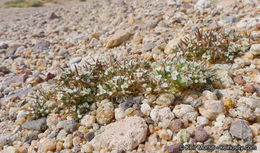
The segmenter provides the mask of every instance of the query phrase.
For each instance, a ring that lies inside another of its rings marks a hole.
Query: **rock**
[[[3,66],[0,66],[0,75],[1,77],[1,73],[5,75],[6,74],[10,73],[10,71],[7,67]]]
[[[238,119],[240,120],[237,120],[233,121],[230,128],[230,132],[232,136],[238,138],[238,139],[242,139],[246,141],[250,141],[253,137],[253,135],[250,128],[245,122],[245,121]]]
[[[0,42],[0,49],[7,49],[8,48],[8,44],[4,43],[5,42]]]
[[[208,135],[206,131],[203,127],[204,126],[199,126],[196,128],[195,135],[195,140],[199,142],[203,142],[207,140],[208,139]]]
[[[82,57],[75,57],[71,59],[69,63],[72,64],[79,63],[82,59]]]
[[[244,104],[241,105],[236,108],[232,109],[229,110],[229,115],[235,118],[239,118],[244,119],[250,121],[254,121],[256,118],[256,114],[253,113],[252,109],[250,109],[250,107]]]
[[[93,147],[89,144],[84,144],[83,146],[82,144],[81,151],[81,152],[88,153],[92,153],[93,151]]]
[[[35,134],[31,136],[27,136],[25,140],[25,143],[32,144],[30,143],[34,140],[37,140],[38,138],[39,137]]]
[[[66,149],[70,149],[71,148],[73,144],[72,139],[73,139],[73,135],[71,134],[67,135],[67,136],[63,144],[64,148]]]
[[[244,86],[243,90],[244,92],[253,93],[256,91],[255,87],[252,85],[248,84]]]
[[[73,120],[66,120],[58,122],[57,127],[55,128],[59,129],[63,129],[67,132],[69,133],[70,132],[71,133],[75,131],[76,129],[77,123]]]
[[[164,151],[164,152],[173,153],[180,153],[183,151],[181,150],[180,149],[180,144],[172,144],[174,145],[165,146]]]
[[[58,122],[58,118],[54,115],[48,115],[47,120],[46,118],[46,123],[49,129],[54,130],[55,130],[56,126],[56,125]]]
[[[145,44],[143,49],[145,50],[143,51],[149,51],[153,49],[156,45],[157,44],[151,43],[146,43],[148,44]]]
[[[226,69],[217,69],[216,71],[216,75],[220,80],[222,82],[225,84],[225,83],[229,84],[233,84],[233,81],[229,74],[230,74],[228,70]]]
[[[164,94],[161,94],[157,99],[155,102],[157,105],[164,106],[171,106],[169,105],[173,104],[174,100],[175,100],[175,96],[173,94],[169,94],[168,93]]]
[[[141,112],[146,115],[149,116],[151,111],[151,108],[149,104],[145,103],[144,103],[142,104],[141,105]]]
[[[214,93],[207,90],[206,90],[204,91],[203,91],[202,95],[205,99],[206,97],[206,100],[218,100],[217,95],[216,97],[216,93],[215,95]]]
[[[64,55],[68,54],[70,53],[66,50],[60,50],[58,54],[60,56],[66,56]]]
[[[178,46],[178,45],[181,41],[182,37],[178,37],[180,38],[176,38],[174,39],[169,41],[164,50],[165,53],[168,54],[174,53],[174,51]]]
[[[129,108],[131,108],[134,104],[134,102],[130,100],[126,100],[126,101],[120,104],[120,106],[124,111],[128,109]]]
[[[42,40],[36,44],[34,48],[37,53],[39,53],[45,50],[48,50],[50,46],[51,43],[50,42],[45,40]]]
[[[87,128],[91,128],[93,123],[95,123],[96,119],[95,116],[90,115],[86,115],[81,119],[81,123],[80,121],[81,125],[83,125],[87,127]]]
[[[184,129],[184,123],[179,119],[175,119],[177,120],[172,120],[169,127],[172,131],[174,133],[178,133],[183,127]]]
[[[56,12],[52,12],[49,18],[49,19],[53,20],[54,19],[60,18],[60,16],[58,16],[54,13]]]
[[[46,124],[46,118],[42,118],[40,119],[34,120],[30,120],[24,123],[22,126],[24,129],[35,130],[42,131],[47,127]]]
[[[106,47],[109,48],[117,47],[118,46],[129,39],[130,38],[132,34],[131,35],[130,31],[126,30],[120,30],[116,32],[109,40],[109,42],[108,42]]]
[[[145,141],[148,127],[146,124],[144,119],[134,116],[136,117],[128,117],[122,120],[120,120],[114,123],[112,123],[106,126],[104,132],[96,136],[95,137],[90,143],[94,148],[96,151],[101,146],[105,147],[106,145],[109,149],[113,149],[118,151],[121,150],[125,150],[125,151],[134,149],[135,148],[141,143]]]
[[[207,118],[202,116],[198,116],[197,119],[198,124],[201,125],[207,125],[209,122]]]
[[[125,117],[125,110],[124,112],[123,108],[119,107],[120,108],[116,108],[115,111],[115,119],[118,120],[119,120]]]
[[[211,6],[211,1],[209,0],[198,0],[196,4],[195,3],[195,8],[207,8]]]
[[[156,109],[158,108],[153,109],[150,114],[151,119],[155,122],[158,122],[160,127],[167,128],[170,124],[172,119],[174,119],[174,115],[171,111],[169,107],[166,107],[162,109]]]
[[[238,18],[234,16],[226,16],[224,20],[225,20],[225,23],[230,24],[235,23],[239,21],[239,18]]]
[[[192,107],[196,108],[202,105],[202,100],[201,99],[197,99],[190,102],[190,103]]]
[[[242,76],[237,76],[239,77],[234,77],[233,79],[234,83],[241,85],[244,85],[246,83]]]
[[[96,115],[96,119],[99,124],[104,125],[110,123],[114,117],[114,107],[112,102],[105,102],[99,107],[98,107]]]
[[[10,136],[11,135],[4,135],[0,136],[0,147],[2,147],[10,143],[11,143]]]
[[[67,134],[68,133],[64,130],[60,130],[60,131],[57,136],[57,138],[56,136],[57,140],[61,141],[65,141]]]
[[[47,76],[45,80],[47,81],[56,77],[56,75],[49,72],[48,72]]]
[[[255,110],[253,109],[260,108],[260,102],[259,104],[260,99],[258,98],[252,98],[242,97],[237,101],[238,105],[240,103],[244,103],[250,107],[250,109]]]
[[[199,111],[201,115],[209,119],[210,120],[214,120],[217,116],[218,115],[226,112],[225,111],[224,105],[221,101],[213,100],[209,100],[205,101],[203,106],[199,108]]]
[[[177,134],[177,141],[180,143],[184,143],[189,141],[190,139],[190,135],[186,129],[184,129],[180,130]]]
[[[90,132],[85,135],[85,139],[88,141],[90,141],[95,137],[95,133],[94,132]]]
[[[36,83],[40,83],[44,82],[44,78],[43,80],[40,76],[37,76],[35,80]]]
[[[56,147],[56,141],[52,139],[46,138],[42,139],[39,141],[38,147],[38,151],[41,152],[55,151]]]
[[[2,150],[2,152],[0,153],[18,153],[18,151],[15,147],[11,146],[7,147],[6,149]]]
[[[22,74],[16,75],[10,78],[7,78],[5,81],[4,79],[4,84],[8,84],[19,83],[24,83],[28,77],[28,75],[29,74],[26,73]]]
[[[181,104],[180,105],[176,105],[174,109],[173,108],[173,112],[176,116],[177,117],[181,119],[185,119],[190,121],[193,122],[195,121],[198,115],[198,114],[195,110],[191,105]]]
[[[250,53],[251,53],[256,56],[259,55],[260,55],[260,44],[253,44],[250,49]]]

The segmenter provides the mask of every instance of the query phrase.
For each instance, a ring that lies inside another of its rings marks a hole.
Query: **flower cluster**
[[[183,39],[179,45],[174,49],[177,51],[176,56],[179,57],[184,57],[189,60],[204,60],[209,62],[210,63],[223,63],[232,62],[234,59],[236,57],[248,50],[250,46],[250,39],[245,36],[247,35],[243,34],[239,33],[239,34],[233,31],[229,32],[219,31],[210,31],[202,32],[201,30],[197,30],[195,33],[188,38]]]

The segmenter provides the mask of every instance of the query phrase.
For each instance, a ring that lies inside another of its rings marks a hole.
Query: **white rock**
[[[112,102],[105,102],[101,104],[102,105],[98,107],[96,115],[96,119],[98,123],[102,125],[110,123],[111,121],[114,117],[114,107]]]
[[[158,122],[160,127],[166,128],[169,127],[169,126],[171,122],[174,118],[174,114],[171,112],[170,108],[166,107],[162,109],[158,109],[156,108],[151,111],[150,116],[153,121]]]
[[[253,44],[250,49],[250,52],[254,55],[260,55],[260,44]]]
[[[186,119],[192,122],[194,122],[196,119],[198,115],[198,114],[195,110],[191,105],[181,104],[180,105],[176,105],[173,111],[173,112],[177,117],[182,119]]]
[[[202,116],[206,117],[210,120],[214,120],[217,116],[218,115],[223,113],[224,115],[225,109],[223,103],[221,101],[213,100],[208,100],[206,101],[205,101],[203,106],[199,108],[200,115],[201,113],[202,115]]]
[[[2,150],[2,152],[0,153],[18,153],[18,150],[12,146],[7,147],[6,149]]]
[[[119,107],[120,108],[116,108],[115,111],[115,119],[118,120],[119,120],[125,117],[125,114],[123,108]]]
[[[243,103],[247,104],[250,108],[254,110],[254,109],[259,108],[260,108],[260,99],[249,98],[245,97],[241,97],[237,102],[239,103]]]
[[[207,8],[211,6],[211,1],[209,0],[198,0],[196,4],[195,3],[195,8]]]
[[[122,120],[120,120],[114,123],[112,123],[106,126],[104,132],[96,136],[92,139],[90,143],[94,148],[96,150],[107,147],[108,149],[121,150],[131,150],[135,148],[146,139],[147,130],[148,126],[143,118],[138,117],[134,116],[136,117],[128,117]]]
[[[146,104],[148,103],[145,103],[141,104],[141,112],[146,115],[149,116],[151,111],[151,109],[150,105]]]
[[[198,116],[197,119],[198,124],[201,125],[206,125],[210,122],[209,121],[206,117],[200,116]]]
[[[83,59],[80,57],[75,57],[71,59],[69,63],[71,64],[69,65],[73,64],[78,63]]]
[[[174,101],[175,100],[175,96],[173,94],[169,94],[167,93],[165,94],[161,94],[157,99],[155,102],[157,105],[163,106],[167,106],[171,105]]]
[[[89,115],[85,115],[81,120],[81,125],[83,125],[87,127],[87,128],[91,128],[93,123],[95,123],[96,119],[95,116]]]
[[[205,90],[204,92],[203,90],[202,96],[203,96],[208,100],[217,100],[217,98],[216,94],[213,93],[207,90]]]
[[[181,41],[182,37],[178,37],[180,38],[176,38],[174,39],[169,41],[165,48],[164,52],[167,54],[175,53],[174,52],[174,50],[178,45]]]

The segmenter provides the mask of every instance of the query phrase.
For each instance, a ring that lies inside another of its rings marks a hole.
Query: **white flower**
[[[162,86],[162,87],[167,88],[168,86],[168,84],[167,83],[163,83]]]
[[[153,89],[150,88],[146,88],[146,91],[149,92]]]
[[[136,75],[138,78],[142,77],[142,73],[138,72],[140,73],[136,73]]]
[[[63,93],[59,92],[57,95],[57,100],[61,100],[63,96]]]
[[[166,71],[170,71],[171,66],[170,68],[170,66],[166,66]]]
[[[171,75],[173,80],[177,80],[177,78],[178,72],[176,70],[172,72]]]

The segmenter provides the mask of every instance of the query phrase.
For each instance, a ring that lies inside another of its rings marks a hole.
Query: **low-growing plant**
[[[204,60],[209,62],[210,63],[228,63],[233,61],[235,57],[239,56],[245,52],[250,48],[250,40],[246,33],[240,33],[232,31],[228,32],[226,32],[218,30],[207,31],[203,32],[202,30],[197,29],[197,31],[193,34],[191,34],[189,38],[185,37],[174,50],[176,51],[176,56],[179,57],[184,57],[188,60]]]
[[[136,60],[117,62],[110,60],[110,62],[97,60],[94,64],[86,63],[85,67],[75,67],[75,71],[68,71],[61,75],[60,78],[56,79],[57,86],[48,91],[43,91],[39,92],[36,95],[32,113],[34,117],[45,116],[50,113],[70,114],[74,114],[75,118],[78,119],[89,110],[91,104],[98,101],[105,99],[117,100],[121,97],[136,96],[148,94],[158,94],[165,92],[173,91],[175,92],[182,91],[188,88],[196,87],[202,87],[209,82],[212,75],[205,65],[200,63],[190,62],[183,59],[179,61],[172,59],[167,59],[162,62],[152,62],[141,60]]]
[[[14,1],[9,1],[4,3],[5,7],[36,7],[43,6],[43,2],[39,0],[12,0]]]

